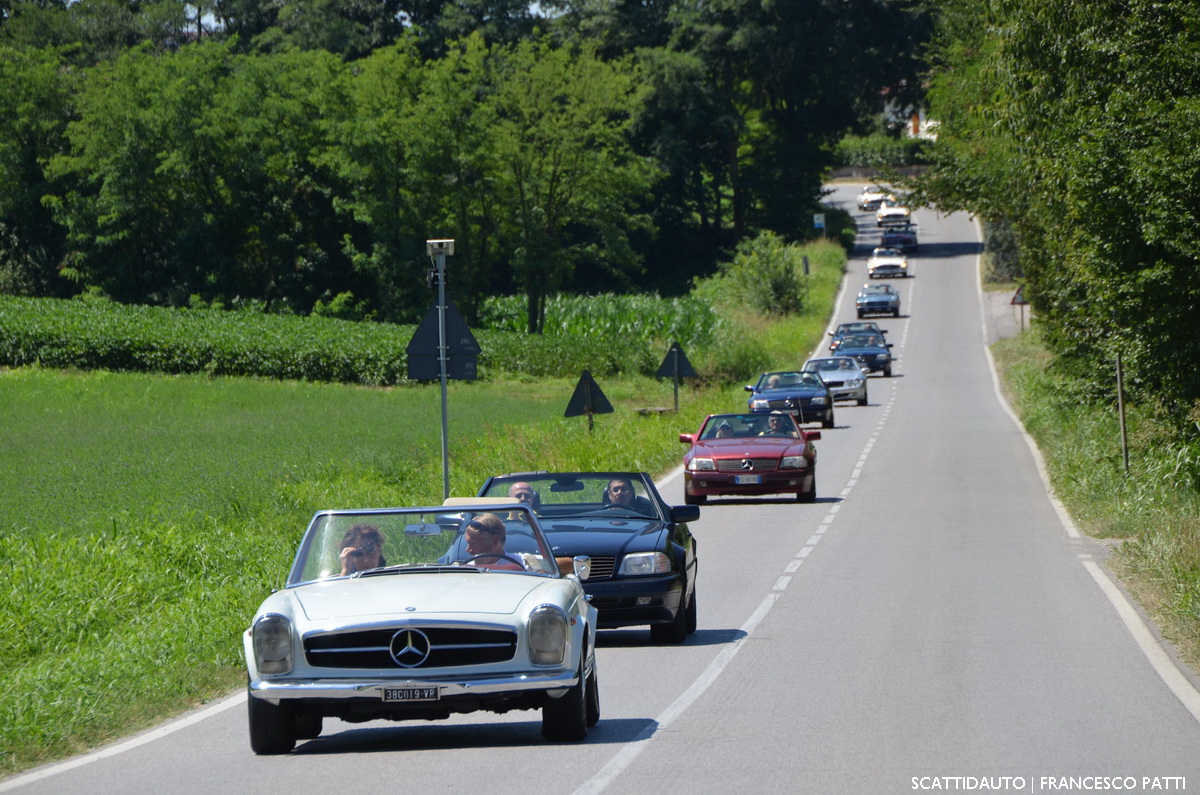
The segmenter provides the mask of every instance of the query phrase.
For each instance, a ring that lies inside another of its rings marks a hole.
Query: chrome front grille
[[[719,472],[751,472],[772,471],[778,469],[778,460],[771,458],[753,458],[749,459],[716,459],[715,463]],[[750,465],[749,469],[744,465],[743,461],[748,461]]]
[[[309,664],[315,667],[369,669],[409,667],[423,669],[509,661],[515,656],[517,637],[514,631],[459,628],[404,627],[367,630],[356,632],[310,635],[304,639],[304,652]],[[400,666],[393,657],[391,651],[394,635],[410,630],[417,630],[428,639],[428,655],[418,665]]]

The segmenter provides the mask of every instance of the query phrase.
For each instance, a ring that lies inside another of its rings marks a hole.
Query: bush
[[[899,138],[884,134],[874,134],[866,137],[856,136],[847,136],[840,141],[835,150],[835,167],[848,168],[852,167],[893,168],[916,165],[925,165],[929,163],[928,153],[932,142],[925,139],[906,137]]]
[[[732,262],[721,264],[719,273],[706,283],[697,285],[695,293],[715,305],[740,306],[764,315],[781,316],[799,313],[804,303],[802,268],[803,252],[799,247],[787,245],[778,235],[765,230],[756,237],[739,244]]]
[[[1019,255],[1019,245],[1011,225],[1006,218],[993,221],[981,221],[986,265],[984,275],[985,281],[1004,283],[1015,281],[1024,276]]]

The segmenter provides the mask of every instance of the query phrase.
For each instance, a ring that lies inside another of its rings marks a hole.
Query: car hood
[[[795,397],[802,397],[807,398],[816,395],[824,394],[824,388],[813,386],[798,387],[794,386],[790,386],[785,388],[757,390],[751,393],[752,398],[760,398],[772,400],[783,400]]]
[[[850,356],[890,354],[889,350],[885,348],[873,347],[848,347],[843,345],[838,348],[840,354]]]
[[[291,593],[309,621],[316,622],[359,617],[364,618],[410,612],[415,614],[462,613],[511,614],[529,594],[547,582],[546,578],[516,573],[470,571],[465,573],[409,574],[388,574],[354,578],[341,578],[308,584],[291,589]]]
[[[634,552],[665,549],[667,526],[659,521],[620,517],[565,517],[553,520],[543,519],[542,526],[555,556],[587,555],[600,557],[609,556],[617,557]]]
[[[860,371],[850,370],[840,370],[836,371],[824,371],[819,374],[823,381],[827,383],[832,382],[844,382],[852,378],[862,378],[864,374]]]
[[[782,456],[788,447],[802,448],[804,444],[803,440],[787,437],[751,437],[745,438],[710,439],[697,442],[693,445],[693,451],[696,456],[705,457],[711,456],[720,458],[741,457],[749,458],[767,456]]]

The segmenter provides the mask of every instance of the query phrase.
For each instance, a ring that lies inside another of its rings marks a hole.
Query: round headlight
[[[292,634],[290,622],[283,616],[278,614],[266,614],[255,622],[252,632],[253,645],[258,671],[264,674],[277,674],[289,672],[292,668]]]
[[[540,605],[531,613],[528,625],[528,644],[531,663],[541,665],[559,665],[564,661],[567,642],[567,618],[560,609],[553,605]]]

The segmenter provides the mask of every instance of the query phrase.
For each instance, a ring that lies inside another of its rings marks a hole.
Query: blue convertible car
[[[582,586],[598,613],[599,628],[649,625],[652,642],[680,643],[697,628],[696,579],[698,570],[696,543],[687,523],[699,519],[699,508],[693,505],[669,506],[663,500],[649,475],[639,472],[542,472],[495,475],[484,483],[477,496],[489,498],[515,498],[533,508],[561,566],[567,566],[576,555],[590,557],[590,571]],[[519,545],[525,535],[517,518],[506,522],[510,546]]]
[[[793,415],[797,423],[821,422],[824,428],[834,428],[834,399],[824,381],[814,373],[801,371],[778,371],[763,373],[755,385],[746,385],[745,390],[752,393],[747,405],[752,412],[784,411]]]
[[[862,369],[868,373],[881,372],[886,377],[891,377],[893,360],[891,352],[892,344],[883,342],[883,338],[879,335],[871,334],[852,334],[843,338],[838,348],[838,355],[851,357],[858,361]]]

